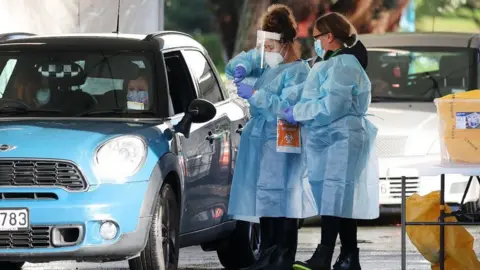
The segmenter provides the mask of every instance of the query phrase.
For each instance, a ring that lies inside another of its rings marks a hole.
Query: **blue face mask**
[[[50,89],[48,88],[41,88],[43,89],[39,89],[36,93],[36,100],[38,105],[44,105],[48,103],[50,99],[50,94],[51,96]]]
[[[130,90],[128,91],[127,100],[130,101],[137,102],[146,104],[148,101],[148,91]]]
[[[322,47],[321,42],[322,41],[318,39],[314,41],[315,52],[316,52],[318,56],[323,58],[325,53],[325,51]]]

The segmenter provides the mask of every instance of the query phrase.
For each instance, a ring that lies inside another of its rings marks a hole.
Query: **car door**
[[[202,181],[205,185],[205,190],[197,190],[195,193],[210,205],[214,225],[219,224],[225,220],[227,212],[232,176],[232,121],[231,114],[236,112],[230,101],[226,101],[227,95],[223,90],[220,80],[208,57],[200,51],[194,50],[184,50],[184,54],[188,64],[197,81],[199,93],[199,98],[205,99],[215,104],[217,111],[217,116],[212,120],[209,131],[207,140],[211,147],[211,165],[209,173]]]
[[[210,203],[202,200],[202,197],[198,195],[198,192],[207,188],[207,183],[203,179],[209,174],[211,165],[212,153],[212,145],[206,138],[212,129],[212,122],[198,123],[192,124],[191,131],[189,138],[177,133],[175,136],[175,146],[180,162],[185,165],[184,178],[183,210],[180,228],[180,233],[182,234],[199,230],[213,226],[213,221],[211,210]],[[169,90],[173,113],[172,124],[178,123],[187,109],[190,102],[197,98],[197,84],[186,63],[181,51],[171,51],[164,54],[168,78]]]

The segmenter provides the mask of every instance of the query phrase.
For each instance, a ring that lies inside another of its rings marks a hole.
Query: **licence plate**
[[[28,229],[30,225],[29,222],[29,214],[28,209],[25,208],[21,209],[0,209],[0,231],[15,231],[24,230]]]

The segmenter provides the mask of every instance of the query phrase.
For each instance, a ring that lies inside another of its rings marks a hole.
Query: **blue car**
[[[243,126],[247,120],[247,108],[230,97],[205,49],[190,36],[177,32],[160,32],[146,35],[104,34],[88,34],[45,36],[23,34],[11,39],[3,38],[0,47],[0,269],[20,269],[25,262],[46,262],[58,260],[92,261],[97,262],[128,260],[131,270],[162,269],[177,269],[180,248],[200,244],[205,251],[216,251],[222,264],[227,268],[247,267],[256,260],[259,243],[259,225],[232,220],[227,211],[236,151]]]

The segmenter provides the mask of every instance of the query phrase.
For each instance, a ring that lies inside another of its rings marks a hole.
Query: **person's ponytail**
[[[354,46],[357,41],[357,35],[358,34],[354,33],[352,34],[345,40],[345,44],[347,47],[351,47]]]

